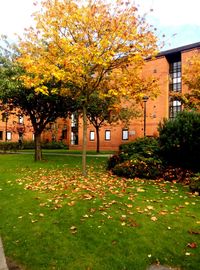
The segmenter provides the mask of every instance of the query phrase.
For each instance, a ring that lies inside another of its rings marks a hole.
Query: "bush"
[[[123,144],[119,146],[119,152],[116,154],[110,157],[107,164],[107,167],[109,170],[113,168],[118,164],[131,159],[131,158],[135,158],[144,157],[148,158],[150,157],[159,158],[158,153],[158,148],[159,150],[158,144],[158,140],[154,138],[150,138],[146,137],[144,138],[139,138],[132,142],[126,143],[128,144]]]
[[[17,151],[19,148],[19,143],[15,142],[1,142],[0,145],[0,150],[4,152],[9,151]]]
[[[108,166],[107,164],[108,169],[111,169],[114,174],[125,177],[130,178],[139,177],[149,179],[155,179],[161,176],[163,169],[161,160],[158,155],[159,151],[158,143],[158,139],[145,137],[146,138],[139,138],[132,142],[125,144],[120,145],[119,149],[119,153],[112,156],[108,161]]]
[[[61,142],[42,142],[41,145],[42,149],[67,149],[67,146]],[[24,141],[22,145],[22,148],[25,149],[33,149],[35,148],[34,141]]]
[[[23,141],[22,145],[22,149],[34,149],[35,148],[34,141]]]
[[[159,150],[158,140],[154,138],[149,137],[145,137],[143,138],[139,138],[132,142],[125,144],[120,145],[119,149],[122,157],[123,155],[124,157],[124,159],[128,159],[130,157],[134,155],[137,155],[145,157],[154,157],[158,155],[158,148]]]
[[[172,165],[176,167],[189,168],[187,169],[199,170],[200,150],[200,114],[196,112],[190,112],[184,111],[179,113],[175,119],[171,120],[166,120],[162,123],[159,124],[159,142],[161,151],[160,153],[166,161],[168,165]]]
[[[200,173],[198,173],[194,175],[191,179],[190,185],[189,186],[191,191],[194,192],[198,192],[200,196]]]
[[[193,175],[192,171],[182,168],[170,166],[164,168],[163,177],[164,180],[167,181],[176,181],[180,183],[187,184],[189,184],[191,180],[191,176]]]
[[[120,154],[115,154],[111,156],[108,160],[107,165],[107,169],[110,170],[116,166],[118,164],[122,162],[122,160],[120,156]]]
[[[43,142],[42,145],[42,149],[66,149],[67,147],[66,145],[61,142]]]
[[[140,156],[136,157],[133,157],[132,159],[116,165],[112,170],[114,174],[125,177],[130,178],[134,178],[136,177],[148,179],[156,179],[162,175],[163,169],[162,162],[160,159],[156,159],[152,157],[147,158]]]

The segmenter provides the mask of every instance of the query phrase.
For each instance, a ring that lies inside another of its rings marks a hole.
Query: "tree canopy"
[[[200,55],[198,51],[197,53],[188,60],[184,67],[183,74],[183,81],[188,87],[189,92],[184,95],[183,100],[184,103],[186,107],[195,109],[199,111],[200,111]]]
[[[27,88],[23,85],[19,79],[20,77],[25,75],[24,71],[15,61],[16,54],[13,52],[5,52],[3,49],[0,54],[0,89],[1,109],[3,110],[11,111],[15,110],[16,113],[25,115],[29,117],[34,130],[35,146],[35,160],[41,160],[41,147],[40,143],[42,130],[43,131],[49,122],[53,122],[59,117],[67,117],[69,113],[76,110],[76,104],[74,100],[70,97],[62,96],[55,93],[44,94],[40,92],[36,92],[34,88]],[[48,87],[49,91],[55,86],[53,82],[49,82]]]

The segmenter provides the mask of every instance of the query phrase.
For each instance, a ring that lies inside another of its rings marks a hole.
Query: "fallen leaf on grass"
[[[187,231],[191,234],[193,234],[200,235],[200,231],[196,231],[191,230]]]
[[[90,200],[94,197],[92,195],[88,194],[84,194],[83,197],[84,200]]]
[[[145,190],[141,188],[137,188],[137,192],[145,192]]]
[[[132,208],[134,206],[131,204],[125,204],[128,208]]]
[[[159,212],[159,215],[167,215],[168,213],[168,211],[167,210],[163,210]]]
[[[148,210],[153,210],[154,208],[154,207],[150,205],[148,206],[147,207]]]
[[[197,248],[197,244],[194,242],[190,243],[189,244],[188,242],[187,247],[192,248],[192,249]]]
[[[73,226],[71,226],[70,229],[71,233],[73,234],[77,233],[77,227]]]
[[[128,221],[128,226],[133,227],[138,227],[139,226],[136,222],[136,221],[131,218],[129,218]]]
[[[31,223],[35,223],[39,221],[37,220],[31,220]]]
[[[68,206],[74,206],[75,205],[75,201],[72,201],[68,203],[67,202]]]
[[[151,218],[152,221],[157,221],[157,217],[154,216],[152,217]]]

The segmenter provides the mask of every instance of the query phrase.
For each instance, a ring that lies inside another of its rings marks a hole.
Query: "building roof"
[[[196,42],[198,43],[195,43],[187,45],[172,49],[164,51],[161,51],[157,56],[157,57],[162,56],[166,56],[178,53],[189,50],[197,48],[200,48],[200,42]]]

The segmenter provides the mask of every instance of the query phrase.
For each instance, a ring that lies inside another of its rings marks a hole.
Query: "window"
[[[78,114],[76,113],[72,113],[71,118],[71,127],[77,127],[78,125]]]
[[[3,131],[0,131],[0,140],[3,140]]]
[[[95,132],[94,131],[90,131],[90,138],[89,136],[90,141],[94,141],[95,139]]]
[[[74,145],[78,145],[78,139],[79,141],[78,134],[78,113],[73,113],[71,116],[71,144]]]
[[[109,130],[105,130],[105,140],[109,141],[111,138],[111,131]]]
[[[19,115],[18,118],[18,122],[19,124],[23,124],[24,120],[23,116],[21,115]]]
[[[128,140],[129,138],[129,133],[128,129],[122,129],[122,140]]]
[[[61,140],[63,140],[67,138],[67,129],[63,129],[62,132],[61,136]]]
[[[78,133],[74,131],[72,131],[71,134],[71,144],[74,145],[78,145]]]
[[[171,99],[170,101],[169,112],[169,118],[175,118],[177,114],[177,113],[181,111],[181,102],[179,100],[175,99]]]
[[[12,133],[9,131],[7,131],[6,134],[6,140],[11,140],[12,138]]]
[[[170,63],[169,74],[170,78],[169,89],[170,91],[181,92],[181,61],[178,61]]]

